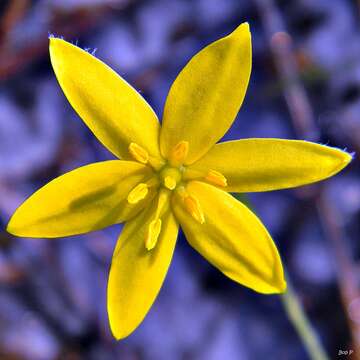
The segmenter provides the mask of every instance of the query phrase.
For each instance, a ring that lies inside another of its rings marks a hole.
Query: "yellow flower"
[[[244,205],[231,196],[228,192],[249,192],[288,188],[315,182],[331,176],[343,169],[351,160],[351,155],[340,150],[305,141],[274,139],[246,139],[215,144],[228,130],[237,114],[246,92],[251,70],[251,37],[247,23],[241,25],[231,34],[209,45],[192,58],[173,83],[167,98],[161,127],[154,111],[132,87],[111,69],[95,57],[62,39],[50,38],[50,57],[57,78],[70,103],[96,136],[119,160],[105,161],[81,167],[55,179],[36,192],[19,207],[8,224],[8,232],[19,236],[34,237],[58,237],[84,233],[126,221],[114,252],[108,283],[108,311],[111,330],[117,339],[126,337],[140,324],[157,296],[171,261],[180,224],[189,243],[225,275],[237,282],[261,293],[280,293],[286,289],[281,261],[271,237],[258,218]]]

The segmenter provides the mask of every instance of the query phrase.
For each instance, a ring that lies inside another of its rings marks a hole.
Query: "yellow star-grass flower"
[[[305,141],[274,139],[246,139],[215,144],[228,130],[237,114],[244,98],[251,71],[251,37],[248,24],[244,23],[229,35],[211,44],[194,56],[177,77],[168,94],[161,127],[155,113],[140,95],[123,79],[98,59],[79,48],[61,39],[50,37],[50,57],[57,78],[69,102],[95,135],[119,160],[106,161],[83,166],[55,179],[36,192],[19,207],[8,224],[8,231],[18,236],[51,238],[84,233],[127,221],[115,248],[108,283],[108,312],[111,330],[117,339],[126,337],[140,324],[157,296],[171,261],[180,224],[189,243],[225,275],[237,282],[261,293],[282,293],[286,287],[281,261],[272,239],[258,218],[244,205],[231,196],[228,192],[249,192],[288,188],[311,183],[330,177],[345,167],[352,157],[344,151]]]

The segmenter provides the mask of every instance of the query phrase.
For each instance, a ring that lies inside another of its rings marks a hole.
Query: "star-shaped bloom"
[[[217,143],[228,130],[236,116],[243,101],[251,71],[251,37],[248,24],[244,23],[229,35],[209,45],[192,58],[173,83],[167,97],[161,126],[155,113],[137,91],[105,64],[87,52],[59,38],[50,37],[50,57],[57,79],[71,105],[100,141],[119,159],[95,163],[75,169],[53,180],[36,192],[19,207],[8,224],[8,231],[18,236],[52,238],[79,234],[101,229],[116,223],[126,222],[115,248],[109,276],[107,298],[110,327],[116,339],[125,338],[141,323],[157,296],[170,264],[180,225],[191,246],[229,278],[258,292],[266,294],[284,292],[286,288],[281,260],[271,237],[256,215],[229,193],[244,193],[288,188],[316,182],[336,174],[350,162],[352,156],[341,150],[305,141],[276,139],[246,139]]]

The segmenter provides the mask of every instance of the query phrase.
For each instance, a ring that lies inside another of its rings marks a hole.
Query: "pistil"
[[[181,170],[178,168],[168,166],[164,168],[163,168],[161,172],[160,173],[160,180],[163,186],[168,189],[170,190],[174,190],[179,183],[181,182],[182,176]]]
[[[167,189],[171,190],[175,189],[176,185],[177,184],[175,179],[171,176],[166,176],[164,179],[164,185]]]

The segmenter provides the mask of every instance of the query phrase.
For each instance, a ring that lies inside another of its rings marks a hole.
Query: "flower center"
[[[136,143],[129,144],[129,154],[137,161],[143,164],[149,165],[154,169],[155,173],[153,177],[144,183],[137,184],[128,194],[127,198],[128,204],[136,204],[144,199],[148,196],[150,188],[160,186],[155,212],[147,227],[145,238],[145,246],[149,250],[154,248],[161,233],[162,222],[161,218],[169,204],[170,195],[173,191],[181,202],[184,208],[198,223],[203,224],[206,220],[200,203],[194,195],[190,195],[186,189],[185,183],[194,180],[204,181],[216,186],[225,188],[227,185],[227,179],[223,174],[215,170],[211,169],[203,171],[194,170],[183,165],[184,164],[188,153],[189,145],[188,141],[180,141],[172,150],[165,165],[163,160],[156,159],[150,156],[147,151]]]
[[[161,184],[166,188],[170,190],[174,190],[181,181],[182,177],[182,173],[181,168],[178,168],[169,166],[165,166],[160,172],[159,176]]]

